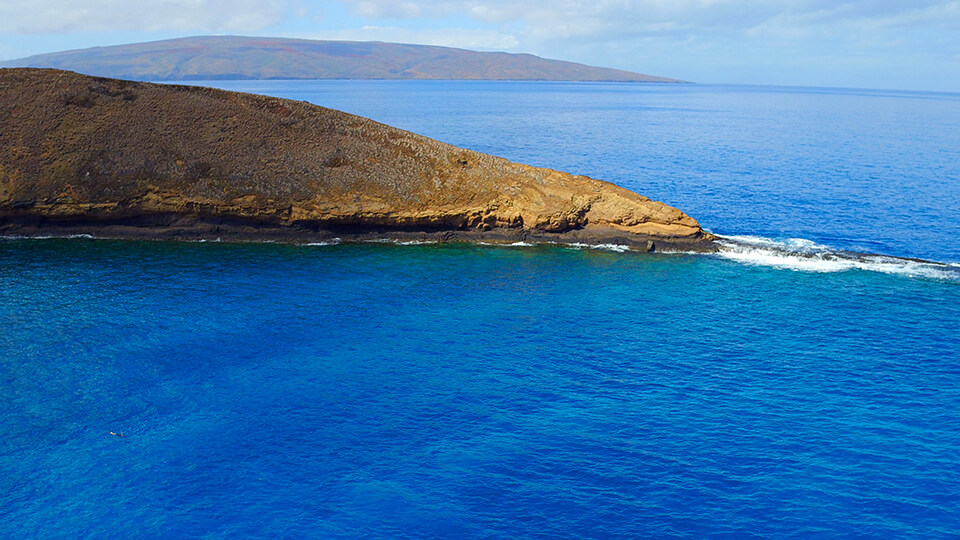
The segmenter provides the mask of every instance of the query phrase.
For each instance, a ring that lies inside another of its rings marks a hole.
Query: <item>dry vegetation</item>
[[[149,84],[91,77],[56,70],[0,69],[0,117],[4,118],[0,141],[0,227],[101,226],[123,224],[155,228],[170,221],[247,225],[284,231],[378,233],[397,231],[432,233],[446,231],[549,235],[564,234],[572,241],[625,237],[632,240],[705,245],[710,241],[695,221],[678,210],[601,181],[523,165],[449,145],[342,112],[295,101],[204,88]]]

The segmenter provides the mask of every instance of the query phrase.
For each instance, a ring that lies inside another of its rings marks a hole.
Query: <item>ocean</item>
[[[0,537],[414,537],[418,538],[807,537],[955,537],[960,535],[960,117],[960,94],[779,87],[434,81],[215,81],[208,85],[296,99],[338,108],[474,150],[608,180],[680,208],[732,243],[718,254],[640,254],[609,247],[346,244],[312,245],[146,242],[72,238],[0,239]]]

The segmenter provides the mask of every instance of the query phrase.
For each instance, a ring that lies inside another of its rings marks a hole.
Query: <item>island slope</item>
[[[349,114],[301,102],[207,88],[144,83],[98,78],[63,71],[39,69],[2,69],[0,79],[0,234],[93,234],[105,237],[263,239],[317,241],[326,239],[363,240],[379,238],[463,241],[541,241],[627,244],[647,251],[657,248],[712,249],[713,239],[694,219],[671,207],[600,180],[520,164],[453,146]]]
[[[427,79],[657,82],[681,82],[674,79],[543,58],[529,54],[516,54],[501,52],[483,52],[436,46],[375,42],[327,41],[297,39],[233,36],[199,36],[185,38],[57,52],[2,62],[0,67],[32,67],[64,69],[97,76],[138,80],[159,81],[226,79]]]

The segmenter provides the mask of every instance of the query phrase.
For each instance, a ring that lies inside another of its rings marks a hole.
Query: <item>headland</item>
[[[302,102],[198,87],[153,84],[101,78],[48,69],[2,69],[0,79],[0,234],[25,236],[83,234],[114,238],[260,240],[311,242],[338,238],[345,242],[379,239],[408,240],[621,244],[643,251],[670,249],[706,251],[715,249],[714,237],[703,231],[697,221],[679,210],[604,181],[521,164],[450,145],[354,115]]]

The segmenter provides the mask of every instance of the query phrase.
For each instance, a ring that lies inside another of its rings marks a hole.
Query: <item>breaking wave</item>
[[[326,246],[337,245],[341,243],[341,238],[334,238],[327,241],[313,242],[302,244],[308,246]]]
[[[0,235],[0,240],[9,240],[13,241],[18,240],[38,240],[61,239],[96,239],[93,235],[87,234],[68,234],[64,235],[39,235],[35,236],[31,235],[30,236],[16,235]]]
[[[576,249],[588,249],[610,251],[620,253],[631,251],[630,247],[625,245],[608,243],[604,244],[593,244],[573,243],[566,246]]]
[[[537,244],[527,242],[519,241],[511,243],[489,242],[483,241],[479,241],[475,244],[484,246],[505,247],[533,247]]]
[[[797,238],[775,239],[753,236],[721,236],[719,242],[720,248],[716,256],[746,264],[809,272],[839,272],[851,270],[860,270],[939,280],[960,281],[960,265],[838,250],[809,240]]]
[[[440,241],[432,240],[411,240],[407,241],[397,241],[396,244],[399,245],[431,245],[438,244]]]

